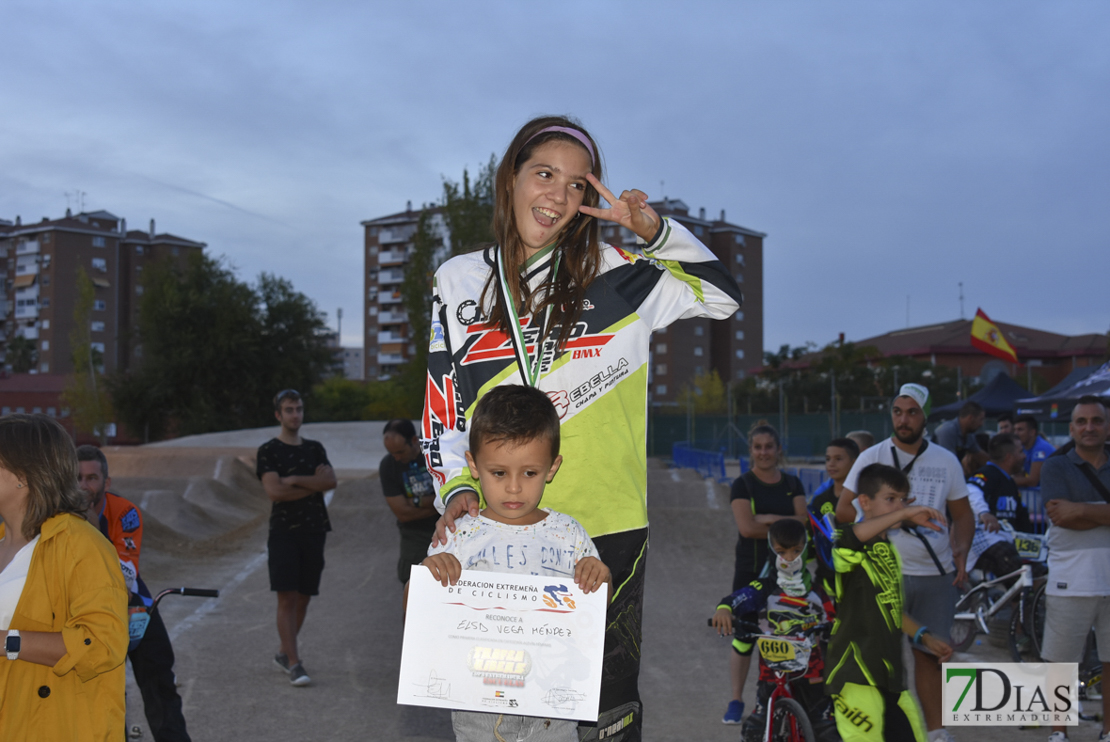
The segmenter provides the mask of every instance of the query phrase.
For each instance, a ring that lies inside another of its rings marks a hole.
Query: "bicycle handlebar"
[[[219,589],[210,589],[183,587],[171,588],[163,590],[154,597],[150,610],[152,611],[156,609],[161,599],[168,595],[174,594],[179,595],[196,597],[215,598],[219,597]]]
[[[742,639],[755,639],[760,637],[777,638],[784,638],[779,636],[764,634],[762,629],[759,625],[733,618],[733,624],[734,628],[739,629],[738,636]],[[832,623],[826,621],[810,627],[802,631],[802,637],[808,637],[831,628]],[[712,618],[707,619],[707,625],[711,627],[713,626]]]

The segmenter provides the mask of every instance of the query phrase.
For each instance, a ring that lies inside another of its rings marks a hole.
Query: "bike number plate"
[[[785,662],[794,660],[796,656],[794,644],[790,641],[760,637],[757,642],[757,646],[760,654],[766,662]]]
[[[1015,547],[1021,559],[1038,560],[1042,559],[1043,542],[1041,540],[1032,538],[1024,538],[1019,536],[1014,538]]]

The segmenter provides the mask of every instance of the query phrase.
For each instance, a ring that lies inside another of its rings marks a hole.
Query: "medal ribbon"
[[[535,360],[530,357],[514,300],[509,289],[504,266],[502,251],[497,249],[497,265],[499,276],[499,284],[502,297],[510,318],[510,324],[516,357],[522,379],[528,386],[539,387],[544,342],[549,328],[552,305],[548,304],[535,347]],[[554,280],[561,260],[561,253],[557,253],[550,275],[547,295],[544,300],[549,299],[553,289]]]

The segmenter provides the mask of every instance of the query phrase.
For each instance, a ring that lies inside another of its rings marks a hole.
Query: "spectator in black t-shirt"
[[[767,563],[770,550],[767,538],[770,525],[781,518],[794,518],[808,525],[804,488],[798,477],[782,472],[778,467],[783,453],[778,432],[772,426],[764,424],[753,427],[748,436],[752,469],[733,482],[731,493],[731,505],[739,533],[732,591],[743,588],[757,578]],[[743,711],[742,695],[751,660],[752,645],[740,645],[729,655],[733,697],[722,720],[725,724],[740,724]]]
[[[311,597],[318,594],[323,567],[326,533],[331,530],[323,493],[336,487],[336,479],[323,446],[317,441],[302,439],[299,434],[303,419],[303,403],[299,394],[291,389],[277,393],[274,400],[275,416],[281,425],[281,433],[258,448],[256,472],[272,502],[268,551],[271,590],[278,593],[277,626],[281,647],[273,661],[289,675],[291,684],[298,686],[308,685],[311,681],[300,660],[297,648],[297,636],[302,626]]]
[[[435,493],[434,484],[425,463],[413,423],[405,418],[388,421],[383,432],[383,441],[388,453],[379,464],[379,478],[386,501],[396,518],[401,539],[400,556],[397,566],[398,578],[403,585],[409,580],[411,566],[420,563],[427,557],[429,545],[439,516],[434,505]]]

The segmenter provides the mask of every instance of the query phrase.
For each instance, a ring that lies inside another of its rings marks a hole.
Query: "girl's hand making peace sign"
[[[624,190],[618,200],[592,173],[587,173],[585,177],[598,192],[610,205],[608,209],[596,208],[583,205],[578,208],[580,212],[599,219],[614,222],[629,229],[646,242],[650,242],[657,232],[661,221],[660,217],[647,203],[647,194],[639,190]]]

